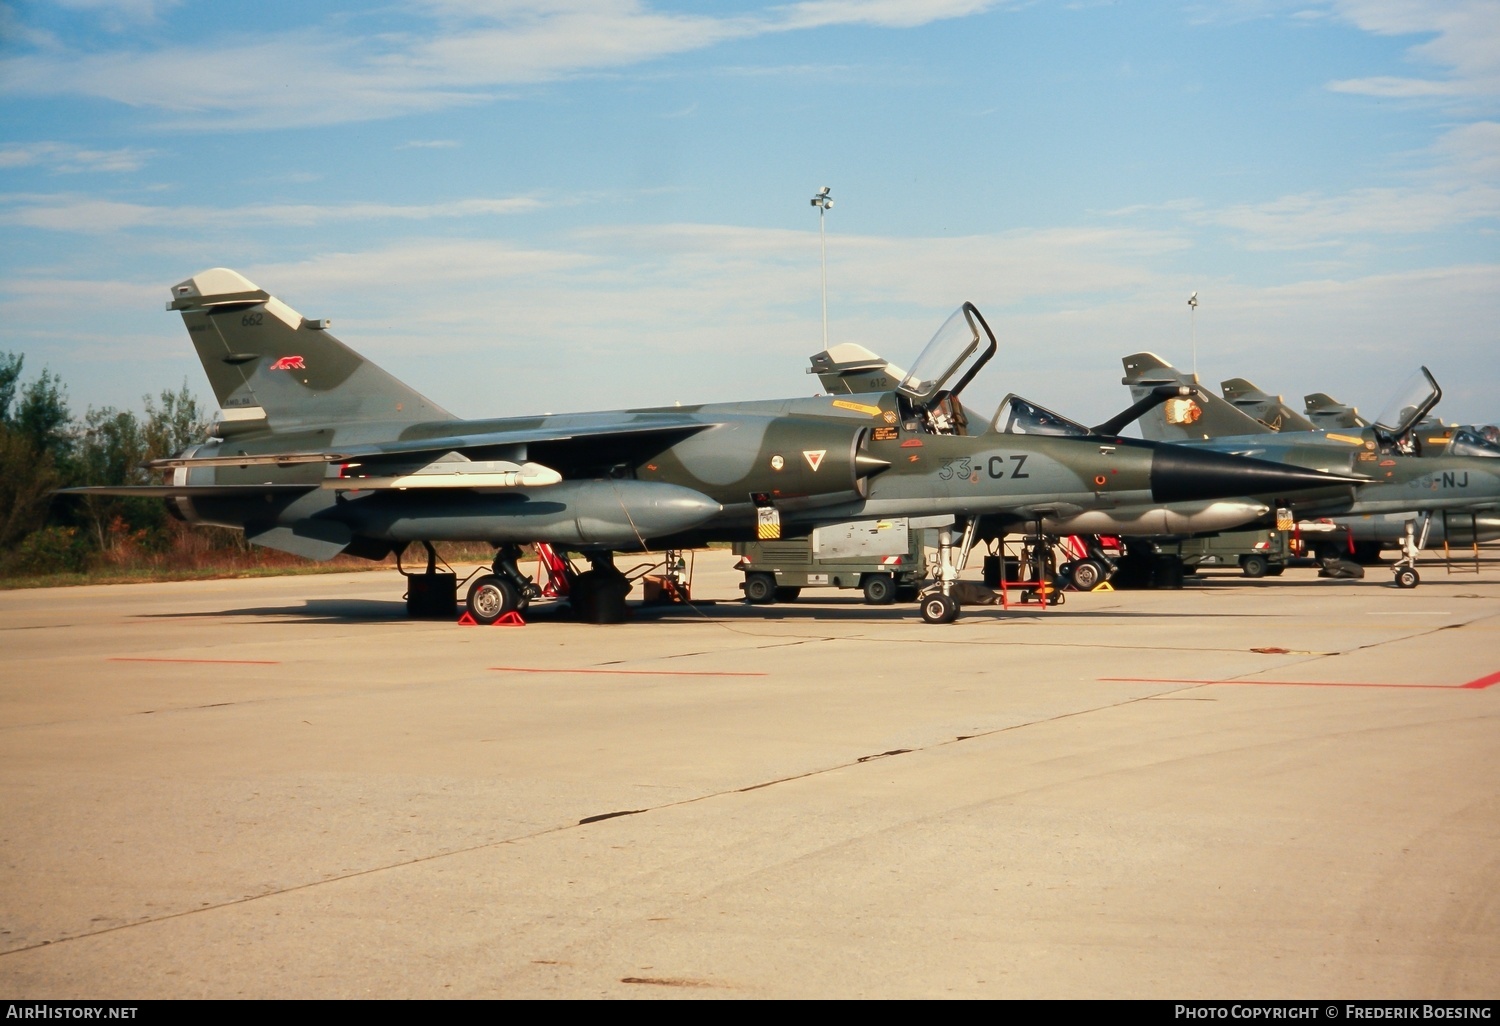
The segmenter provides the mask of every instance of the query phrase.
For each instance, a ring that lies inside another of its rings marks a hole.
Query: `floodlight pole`
[[[1198,293],[1194,290],[1187,301],[1190,308],[1192,359],[1192,371],[1196,381],[1197,375],[1196,350],[1196,310],[1198,306]]]
[[[830,197],[830,187],[824,185],[811,200],[811,204],[819,209],[820,244],[821,250],[821,277],[823,344],[825,351],[828,347],[826,255],[826,235],[824,222],[826,211],[834,205]]]

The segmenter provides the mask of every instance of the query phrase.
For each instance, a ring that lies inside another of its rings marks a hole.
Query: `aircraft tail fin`
[[[906,377],[906,371],[880,357],[864,347],[854,343],[840,343],[810,357],[808,373],[818,375],[825,390],[833,395],[891,391]]]
[[[1354,429],[1368,426],[1368,422],[1359,415],[1356,408],[1341,403],[1326,393],[1313,393],[1304,397],[1306,415],[1321,429]]]
[[[353,351],[327,331],[328,321],[308,320],[234,271],[214,267],[175,285],[167,309],[180,312],[223,414],[217,433],[223,436],[250,433],[278,433],[356,422],[414,422],[452,419],[452,415]]]
[[[1194,396],[1168,400],[1139,419],[1142,434],[1147,440],[1177,442],[1231,435],[1270,433],[1271,429],[1200,386],[1196,375],[1178,370],[1153,353],[1143,352],[1124,357],[1122,361],[1125,373],[1122,383],[1128,386],[1134,400],[1139,401],[1150,395],[1158,386],[1180,384],[1194,388]]]
[[[1275,431],[1302,431],[1314,429],[1317,425],[1285,404],[1282,396],[1265,393],[1244,378],[1232,378],[1221,383],[1221,391],[1225,399],[1249,416]]]

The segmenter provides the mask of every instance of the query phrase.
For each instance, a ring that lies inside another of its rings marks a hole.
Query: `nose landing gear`
[[[1423,513],[1419,519],[1421,524],[1419,535],[1415,528],[1415,522],[1407,520],[1401,544],[1401,558],[1393,565],[1394,575],[1393,585],[1401,589],[1413,589],[1420,583],[1420,576],[1415,566],[1417,556],[1421,549],[1426,545],[1431,524],[1431,513]]]

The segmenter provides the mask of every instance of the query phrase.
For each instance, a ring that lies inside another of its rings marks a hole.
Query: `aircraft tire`
[[[894,603],[896,597],[896,587],[893,576],[887,573],[873,573],[865,575],[861,583],[865,603],[872,605],[882,605]]]
[[[1402,567],[1395,572],[1394,581],[1396,587],[1403,589],[1411,589],[1417,587],[1420,581],[1420,576],[1416,569],[1409,567]]]
[[[504,614],[515,610],[519,602],[514,587],[503,578],[495,575],[484,575],[477,579],[471,586],[467,594],[466,605],[469,612],[476,622],[483,625],[493,624]]]
[[[1069,577],[1073,586],[1080,591],[1086,592],[1093,591],[1103,581],[1105,574],[1105,568],[1097,560],[1087,559],[1073,563]]]
[[[951,623],[958,618],[959,604],[951,597],[938,592],[927,596],[921,602],[921,612],[924,622],[932,624],[944,624]]]
[[[743,589],[747,601],[752,604],[773,604],[776,600],[776,587],[774,574],[765,573],[748,573],[745,578]]]

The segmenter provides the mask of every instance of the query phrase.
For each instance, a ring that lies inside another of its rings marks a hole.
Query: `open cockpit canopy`
[[[956,397],[997,350],[996,339],[973,303],[966,303],[949,318],[928,343],[896,390],[920,408],[926,408],[946,399]],[[974,361],[951,388],[943,388],[972,357]]]
[[[1442,391],[1428,369],[1424,366],[1411,376],[1384,409],[1373,425],[1378,432],[1392,440],[1400,438],[1419,422],[1441,399]]]

